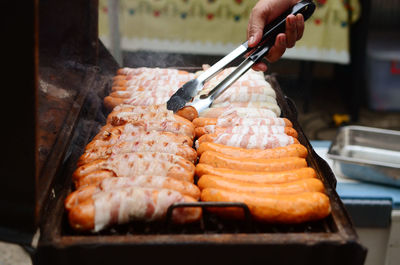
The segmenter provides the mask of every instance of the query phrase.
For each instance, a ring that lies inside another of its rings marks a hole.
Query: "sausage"
[[[211,142],[228,146],[245,148],[248,149],[266,149],[286,146],[292,144],[298,144],[299,142],[296,138],[283,134],[279,135],[279,134],[272,135],[264,134],[237,134],[223,133],[221,134],[206,134],[200,137],[196,143],[196,147],[201,144],[205,142]]]
[[[193,125],[190,125],[178,122],[170,121],[166,120],[164,121],[160,121],[154,120],[156,121],[130,121],[131,124],[135,126],[143,127],[145,130],[149,131],[154,130],[163,131],[167,131],[186,135],[192,139],[194,138],[195,134]]]
[[[107,122],[113,124],[111,125],[117,126],[122,125],[126,123],[131,122],[146,120],[154,120],[167,121],[165,120],[172,121],[182,123],[190,127],[194,127],[192,123],[188,120],[178,115],[174,115],[172,111],[168,110],[164,107],[163,109],[159,109],[153,108],[151,106],[144,108],[126,107],[114,109],[107,117]]]
[[[186,106],[176,112],[176,114],[190,121],[192,121],[196,118],[198,118],[198,113],[196,109],[194,107],[190,106]]]
[[[117,90],[118,91],[114,91],[109,94],[109,96],[116,98],[123,98],[128,99],[132,97],[132,93],[131,91]]]
[[[215,101],[216,103],[221,102],[239,102],[260,101],[264,101],[276,103],[276,94],[274,90],[266,83],[262,83],[260,84],[256,84],[238,85],[234,84],[228,88],[226,92],[220,95]]]
[[[272,159],[267,159],[237,158],[211,151],[207,151],[202,154],[200,158],[199,163],[203,163],[208,164],[214,167],[221,168],[227,168],[235,170],[250,171],[263,171],[272,172],[289,170],[298,168],[307,167],[307,163],[304,158],[294,157],[287,157]]]
[[[234,107],[246,107],[259,108],[263,108],[271,110],[279,117],[281,114],[281,110],[277,103],[274,103],[262,101],[257,101],[252,102],[231,102],[213,103],[210,112],[214,109]],[[204,112],[203,112],[199,115],[202,116]],[[210,118],[212,118],[211,115]]]
[[[156,131],[148,132],[143,130],[142,127],[133,127],[137,129],[130,132],[116,132],[114,135],[111,131],[109,135],[105,135],[104,139],[96,139],[87,144],[84,150],[87,150],[103,146],[111,146],[122,142],[143,141],[147,141],[151,139],[156,139],[160,141],[167,142],[173,142],[177,144],[186,145],[190,147],[193,146],[193,142],[188,136],[184,135],[179,135],[169,132],[162,132]]]
[[[109,191],[115,189],[129,187],[143,187],[147,188],[168,189],[174,190],[198,200],[200,196],[200,191],[198,187],[194,184],[189,182],[176,179],[168,177],[154,176],[149,176],[143,175],[141,176],[136,176],[124,178],[107,178],[103,180],[97,184],[93,184],[79,189],[69,194],[66,199],[64,204],[66,209],[69,210],[74,206],[84,201],[89,198],[94,194],[101,191]]]
[[[238,147],[232,147],[214,143],[212,142],[202,142],[197,149],[198,156],[200,156],[206,151],[212,151],[216,152],[230,156],[240,158],[251,158],[256,159],[261,158],[265,159],[287,157],[297,157],[306,158],[308,153],[307,148],[300,144],[293,144],[282,147],[278,147],[269,149],[246,149]]]
[[[192,121],[193,125],[197,128],[198,127],[203,127],[209,125],[216,125],[218,120],[217,118],[210,118],[201,117],[197,118]]]
[[[194,135],[194,128],[193,124],[189,121],[177,115],[173,115],[171,118],[165,117],[159,117],[159,118],[148,115],[144,115],[141,117],[135,117],[132,115],[125,115],[125,117],[113,117],[111,123],[114,126],[120,126],[129,123],[135,125],[143,125],[144,129],[153,125],[151,129],[160,131],[164,131],[163,128],[176,127],[181,130],[164,130],[167,131],[187,135],[193,139]]]
[[[188,137],[192,140],[194,137],[194,133],[193,126],[189,127],[177,122],[169,121],[141,121],[139,122],[129,123],[119,126],[114,126],[110,124],[104,125],[99,132],[94,138],[95,141],[99,139],[103,140],[107,140],[114,135],[120,135],[124,133],[128,134],[134,132],[141,131],[152,132],[150,131],[168,132],[172,133],[176,135],[184,135]]]
[[[218,118],[227,117],[232,117],[251,118],[275,118],[278,116],[272,111],[267,109],[253,108],[247,108],[233,107],[226,110],[218,116]]]
[[[166,105],[167,104],[162,104],[146,106],[136,106],[127,104],[123,104],[113,109],[113,112],[122,112],[126,111],[139,114],[139,113],[156,112],[164,112],[168,111]]]
[[[73,207],[68,214],[69,223],[74,230],[81,231],[92,231],[96,232],[115,224],[123,224],[138,220],[149,221],[161,220],[165,218],[168,207],[175,203],[184,202],[196,202],[195,199],[189,196],[185,196],[176,191],[165,189],[156,189],[133,187],[129,187],[106,192],[98,192],[91,198]],[[174,209],[172,216],[172,222],[182,224],[198,221],[201,217],[202,211],[200,207],[185,207]]]
[[[268,109],[264,108],[244,107],[238,107],[234,106],[236,107],[227,107],[213,108],[209,108],[205,110],[199,115],[200,117],[211,118],[216,118],[229,116],[233,116],[249,118],[258,118],[277,117],[277,115],[275,111]]]
[[[119,74],[115,75],[112,79],[114,80],[112,81],[121,80],[126,80],[126,75],[117,75]]]
[[[242,93],[235,94],[231,94],[225,93],[221,96],[215,99],[214,102],[218,104],[218,103],[227,102],[225,101],[232,102],[239,102],[264,101],[273,103],[277,104],[276,98],[270,95],[263,93],[265,94],[252,93],[250,94],[243,91],[240,92]]]
[[[92,185],[83,186],[80,188],[72,192],[68,195],[64,201],[64,206],[67,211],[69,211],[75,206],[83,202],[88,199],[89,199],[97,192],[101,191],[98,184],[90,184]],[[121,178],[115,178],[118,179],[123,179]]]
[[[292,123],[286,118],[242,118],[238,117],[230,118],[232,117],[224,118],[206,118],[200,117],[192,120],[194,127],[203,127],[209,125],[216,125],[220,127],[243,126],[251,126],[274,125],[278,125],[282,126],[293,127]]]
[[[107,95],[104,99],[104,104],[107,109],[111,110],[117,106],[120,105],[124,104],[128,104],[138,106],[144,106],[157,105],[166,103],[169,99],[171,95],[165,94],[151,97],[149,94],[145,94],[141,93],[143,94],[133,96],[129,98],[120,98],[108,96]]]
[[[120,78],[118,79],[114,79],[113,83],[112,84],[113,87],[117,86],[120,87],[126,87],[128,81],[125,77],[125,79]]]
[[[325,194],[318,192],[305,192],[296,194],[274,195],[254,195],[247,193],[242,193],[210,188],[205,188],[201,194],[201,200],[208,202],[242,202],[247,205],[253,218],[258,221],[272,223],[293,224],[319,220],[329,216],[331,209],[329,198]],[[232,218],[243,219],[243,213],[242,209],[230,207],[231,208],[206,208],[209,210],[226,217]]]
[[[290,127],[278,126],[274,125],[268,126],[237,126],[223,127],[219,127],[215,125],[207,125],[209,126],[199,127],[195,128],[195,133],[198,138],[205,134],[220,134],[224,133],[237,134],[247,134],[251,135],[258,134],[285,134],[297,138],[298,134],[294,128]]]
[[[110,124],[105,124],[105,125],[101,127],[98,133],[94,136],[92,140],[103,140],[110,139],[108,138],[112,136],[111,135],[110,131],[117,127],[115,127]]]
[[[120,178],[131,177],[135,175],[141,175],[152,174],[153,172],[148,173],[146,170],[138,170],[132,174],[124,175],[116,173],[116,172],[105,169],[98,169],[100,170],[95,170],[79,178],[75,178],[73,181],[76,189],[91,185],[96,185],[105,179],[112,178]],[[184,171],[178,166],[172,166],[165,170],[156,172],[159,176],[175,178],[176,179],[192,183],[194,179],[192,173]],[[162,164],[160,161],[156,161],[152,164],[161,168]]]
[[[196,165],[195,173],[197,177],[200,178],[204,175],[215,175],[235,180],[238,180],[256,183],[266,183],[264,184],[273,183],[281,183],[294,181],[307,178],[316,178],[316,173],[314,169],[309,167],[300,168],[296,169],[274,172],[252,171],[245,171],[235,170],[224,168],[216,168],[206,164],[200,163]]]
[[[101,170],[97,170],[93,171],[86,175],[82,177],[73,179],[73,182],[76,189],[80,189],[80,188],[92,185],[96,185],[102,181],[103,180],[109,178],[114,178],[118,177],[114,172],[100,169]]]
[[[163,120],[165,121],[158,120],[154,120],[148,121],[143,120],[139,121],[130,121],[129,124],[134,127],[141,127],[143,130],[148,131],[165,131],[174,133],[178,134],[182,134],[187,136],[193,139],[195,135],[193,125],[188,126],[188,125],[182,123],[169,120]],[[108,125],[105,129],[109,129],[113,127],[113,125]],[[103,127],[100,133],[103,133]]]
[[[119,86],[117,85],[118,83],[115,84],[114,82],[113,85],[111,88],[111,90],[112,92],[117,91],[127,91],[127,87],[123,86]]]
[[[124,80],[117,80],[112,83],[112,91],[117,91],[121,89],[113,89],[116,88],[123,88],[122,91],[135,92],[156,92],[154,91],[164,92],[168,91],[172,92],[177,90],[182,85],[187,81],[189,81],[189,78],[187,78],[180,80],[176,77],[168,77],[170,78],[158,79],[140,79],[136,78]]]
[[[185,75],[190,74],[186,71],[169,68],[153,68],[143,67],[133,68],[126,67],[118,69],[116,75],[125,75],[127,79],[130,79],[134,77],[132,76],[140,75],[144,73],[145,73],[150,76],[172,75]]]
[[[100,164],[107,163],[107,161],[111,163],[114,161],[118,161],[119,159],[144,160],[148,161],[155,160],[165,161],[171,163],[176,164],[181,167],[190,172],[194,170],[194,164],[181,156],[169,153],[157,152],[130,152],[132,153],[120,154],[114,154],[106,158],[98,159],[91,161],[87,163],[83,163],[80,167],[82,166],[82,169],[86,171],[92,168],[96,165]]]
[[[206,164],[200,163],[196,165],[196,175],[199,179],[204,175],[215,175],[230,179],[250,182],[263,184],[262,183],[268,184],[269,183],[281,183],[294,181],[302,179],[311,178],[316,178],[316,173],[313,168],[307,167],[289,170],[274,172],[250,171],[243,171],[235,170],[224,168],[216,168]]]
[[[104,99],[104,105],[108,110],[112,110],[114,108],[119,105],[126,103],[126,99],[122,98],[115,98],[110,96],[106,96]]]
[[[133,138],[136,134],[147,133],[154,134],[161,133],[165,136],[171,135],[171,137],[177,137],[172,141],[177,143],[184,144],[189,146],[193,146],[193,142],[192,138],[186,135],[181,133],[184,130],[174,130],[177,128],[171,127],[149,126],[137,126],[128,123],[120,126],[114,126],[107,124],[101,128],[100,132],[93,138],[92,142],[98,141],[102,141],[104,143],[109,143],[108,145],[114,144],[116,140],[121,138],[128,139]],[[105,145],[99,142],[100,147]],[[157,124],[152,123],[156,126]]]
[[[135,113],[127,111],[118,111],[117,113],[113,112],[107,117],[107,122],[112,124],[114,126],[119,126],[128,123],[132,123],[140,121],[153,121],[158,120],[163,122],[165,121],[169,121],[181,123],[189,127],[194,129],[194,125],[188,120],[178,115],[173,115],[172,111],[170,112],[155,112],[147,111],[147,113]]]
[[[206,188],[214,188],[231,191],[238,192],[242,192],[256,195],[279,194],[291,194],[312,191],[324,192],[324,188],[323,184],[320,180],[316,178],[312,178],[302,179],[291,182],[278,183],[268,184],[263,184],[251,182],[244,180],[236,180],[214,175],[204,175],[199,179],[198,184],[199,188],[202,190]]]
[[[103,173],[99,174],[102,176],[113,177],[128,177],[138,175],[153,175],[166,176],[193,182],[194,170],[194,165],[192,170],[188,170],[181,164],[159,159],[139,158],[133,153],[129,154],[117,155],[105,160],[96,160],[79,167],[75,170],[72,176],[74,181],[78,180],[84,177],[95,174],[96,179],[100,172],[104,171],[108,174]]]
[[[197,158],[197,154],[195,150],[189,146],[167,141],[161,142],[154,140],[150,140],[148,141],[140,141],[122,142],[114,145],[106,146],[95,147],[91,149],[86,149],[84,153],[81,156],[78,161],[78,165],[82,165],[98,159],[105,159],[115,155],[135,153],[142,153],[144,152],[175,155],[183,158],[193,163]]]

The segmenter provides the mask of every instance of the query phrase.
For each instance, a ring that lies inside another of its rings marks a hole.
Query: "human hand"
[[[271,22],[288,9],[297,3],[300,0],[260,0],[254,7],[250,15],[247,32],[248,43],[249,47],[255,47],[260,41],[262,37],[264,27]],[[283,55],[287,48],[293,47],[298,40],[302,37],[304,30],[304,18],[302,14],[295,15],[289,15],[286,19],[286,31],[277,35],[275,43],[265,58],[270,62],[276,61]],[[267,64],[260,62],[253,66],[253,70],[266,71],[267,69]]]

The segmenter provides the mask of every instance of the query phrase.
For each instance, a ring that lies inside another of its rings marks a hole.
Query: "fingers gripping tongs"
[[[313,13],[315,9],[315,4],[311,1],[304,0],[299,2],[265,27],[262,38],[259,45],[254,48],[249,48],[247,41],[234,50],[201,74],[197,78],[190,81],[185,84],[171,97],[167,103],[167,108],[175,112],[182,111],[186,107],[190,107],[192,115],[181,113],[191,119],[195,118],[200,113],[209,107],[216,98],[220,95],[233,83],[249,70],[253,65],[261,60],[267,54],[274,43],[277,35],[285,31],[286,17],[291,14],[296,15],[301,13],[304,17],[304,20],[308,19]],[[194,98],[203,87],[204,83],[211,78],[236,59],[246,54],[251,53],[238,67],[207,94]]]

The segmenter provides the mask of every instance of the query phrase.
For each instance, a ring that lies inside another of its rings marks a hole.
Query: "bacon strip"
[[[296,143],[299,141],[294,137],[283,134],[277,134],[273,135],[267,134],[240,134],[224,133],[212,135],[210,134],[203,135],[196,143],[196,148],[198,148],[198,145],[203,142],[212,142],[228,146],[239,147],[249,149],[266,149],[285,146]]]
[[[137,220],[151,221],[160,220],[165,217],[168,207],[174,203],[183,202],[185,201],[184,196],[180,193],[176,191],[165,189],[155,189],[132,187],[127,188],[123,188],[110,191],[97,193],[93,196],[95,212],[94,221],[94,231],[99,231],[113,224],[122,224]],[[174,218],[179,219],[184,219],[178,212],[174,213]]]

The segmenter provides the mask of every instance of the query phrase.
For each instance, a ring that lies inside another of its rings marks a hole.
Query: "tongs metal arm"
[[[257,62],[266,55],[273,44],[269,43],[265,43],[259,47],[247,58],[230,74],[215,87],[206,95],[199,96],[201,100],[207,98],[212,102],[219,96],[245,73]]]
[[[304,20],[308,19],[314,11],[315,5],[310,1],[303,0],[295,5],[288,11],[284,14],[279,17],[267,26],[264,31],[263,38],[259,45],[250,56],[249,56],[230,74],[223,80],[213,89],[206,95],[200,96],[201,99],[209,98],[211,102],[215,99],[221,94],[233,83],[237,80],[245,73],[256,63],[260,61],[269,51],[274,44],[277,35],[282,32],[285,32],[286,18],[289,14],[296,15],[300,13],[304,15]],[[247,45],[247,42],[241,45]]]
[[[262,38],[260,42],[260,46],[272,38],[275,39],[276,35],[280,33],[285,31],[285,27],[286,17],[291,14],[296,15],[302,13],[304,17],[304,20],[308,19],[312,14],[316,6],[311,1],[307,0],[303,0],[296,4],[290,9],[272,22],[267,25],[264,29]],[[197,78],[199,82],[203,83],[205,82],[214,76],[224,68],[238,58],[249,52],[256,50],[253,46],[253,48],[248,47],[248,41],[246,41],[238,47],[220,60],[204,72]]]

